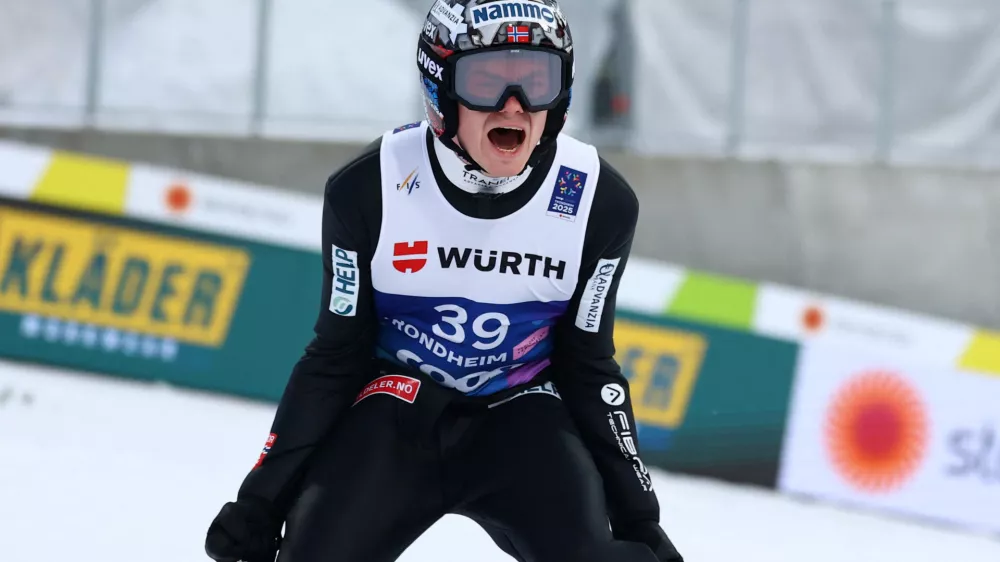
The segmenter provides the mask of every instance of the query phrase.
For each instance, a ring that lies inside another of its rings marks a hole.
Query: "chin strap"
[[[466,169],[469,171],[474,171],[485,172],[485,170],[473,159],[471,155],[458,144],[454,139],[447,135],[442,135],[438,137],[443,145],[454,152],[466,165]]]

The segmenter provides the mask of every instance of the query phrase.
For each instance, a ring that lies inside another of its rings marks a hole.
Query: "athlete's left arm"
[[[660,509],[650,476],[639,456],[640,452],[628,383],[615,359],[614,329],[617,292],[631,249],[639,212],[639,204],[634,192],[625,180],[603,160],[587,230],[578,286],[565,316],[558,325],[553,356],[553,380],[573,418],[603,478],[610,522],[617,538],[636,540],[635,532],[663,535],[659,529]],[[676,560],[660,550],[661,560]],[[662,537],[651,537],[640,542],[656,542]],[[650,544],[656,550],[672,546]]]

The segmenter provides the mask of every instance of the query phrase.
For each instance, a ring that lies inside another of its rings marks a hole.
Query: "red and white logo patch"
[[[277,437],[275,433],[271,433],[268,437],[266,441],[262,451],[256,463],[253,467],[254,470],[259,467],[262,463],[267,454],[269,453]]]
[[[355,404],[368,397],[377,394],[389,394],[409,403],[414,403],[416,397],[421,383],[420,379],[399,375],[386,375],[376,379],[367,385],[359,394],[354,403]]]
[[[402,273],[415,273],[421,270],[427,264],[428,245],[428,241],[417,241],[412,243],[402,242],[394,243],[393,261],[393,265],[396,270]]]

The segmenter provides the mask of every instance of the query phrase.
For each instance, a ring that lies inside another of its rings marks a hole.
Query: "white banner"
[[[0,195],[20,199],[27,199],[41,179],[48,167],[51,156],[51,150],[32,147],[19,143],[0,140]]]
[[[318,252],[320,248],[323,201],[321,196],[298,194],[291,191],[173,169],[132,164],[125,209],[126,215],[137,219],[293,247]]]
[[[296,193],[285,189],[190,172],[185,170],[106,159],[85,154],[56,151],[42,147],[0,140],[0,195],[17,199],[41,201],[51,205],[122,215],[145,221],[318,252],[320,248],[323,200],[321,196]]]
[[[847,348],[813,343],[802,346],[785,441],[778,487],[783,491],[956,524],[977,530],[1000,531],[1000,378],[896,361],[879,360]]]
[[[860,302],[769,283],[760,283],[753,321],[753,329],[761,335],[803,342],[812,342],[842,346],[882,357],[890,357],[945,369],[958,366],[973,337],[974,327],[933,317],[869,303]]]

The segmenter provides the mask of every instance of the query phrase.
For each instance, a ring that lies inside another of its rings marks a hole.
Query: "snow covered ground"
[[[64,372],[0,360],[0,536],[4,536],[4,562],[46,562],[63,559],[84,562],[182,562],[207,559],[202,550],[205,529],[222,504],[233,496],[246,470],[255,462],[274,412],[274,406],[151,385]],[[939,562],[943,560],[983,562],[1000,560],[1000,541],[796,501],[763,491],[657,472],[654,479],[663,507],[663,523],[690,562]],[[458,516],[448,516],[435,525],[404,554],[401,562],[498,562],[508,560],[476,525]]]

